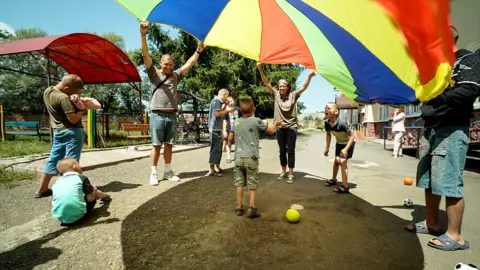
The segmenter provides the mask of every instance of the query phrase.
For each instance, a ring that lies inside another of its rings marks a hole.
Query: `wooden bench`
[[[151,139],[151,135],[149,135],[150,128],[149,124],[122,124],[123,131],[127,132],[127,142],[130,140]],[[146,135],[130,135],[131,130],[132,131],[139,131]]]
[[[5,134],[8,135],[12,135],[14,140],[16,135],[37,136],[39,141],[41,141],[41,136],[43,135],[48,136],[48,133],[42,133],[40,130],[40,123],[38,122],[5,122],[5,129],[10,128],[22,128],[24,127],[32,129],[32,131],[11,131],[5,130]]]

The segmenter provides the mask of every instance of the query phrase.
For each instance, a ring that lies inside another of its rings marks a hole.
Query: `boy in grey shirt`
[[[236,144],[235,155],[234,180],[234,184],[237,188],[237,203],[235,212],[239,216],[244,215],[243,202],[243,196],[244,188],[248,182],[250,194],[249,208],[246,215],[250,218],[260,217],[260,214],[255,204],[256,200],[256,192],[259,185],[258,173],[259,159],[259,146],[260,132],[264,132],[269,135],[273,135],[276,128],[282,126],[282,120],[275,121],[273,125],[268,127],[261,119],[254,117],[255,107],[251,97],[245,97],[240,100],[240,109],[243,116],[235,121],[235,123],[230,133],[230,140],[235,139]]]

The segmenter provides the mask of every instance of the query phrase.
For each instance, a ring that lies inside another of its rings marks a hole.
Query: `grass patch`
[[[21,156],[34,154],[49,153],[51,148],[50,139],[49,137],[42,137],[42,141],[38,141],[38,138],[35,136],[15,136],[15,140],[10,139],[12,138],[7,137],[8,140],[5,140],[5,142],[0,142],[0,158],[4,158],[16,156]]]
[[[11,169],[6,169],[2,167],[0,167],[0,186],[4,187],[5,188],[12,188],[18,185],[18,181],[28,180],[32,180],[35,176],[35,173],[26,171],[15,171]]]

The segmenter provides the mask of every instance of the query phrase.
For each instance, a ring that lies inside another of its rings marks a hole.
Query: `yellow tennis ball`
[[[300,218],[300,214],[298,210],[292,208],[288,210],[287,209],[286,216],[285,214],[287,220],[292,223],[294,223],[298,222]]]

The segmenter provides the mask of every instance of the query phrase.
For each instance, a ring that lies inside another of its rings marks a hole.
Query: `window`
[[[420,106],[418,105],[410,105],[405,108],[405,114],[407,115],[411,115],[415,114],[420,113]]]
[[[389,106],[387,105],[381,105],[380,108],[380,120],[387,120],[389,117]]]

